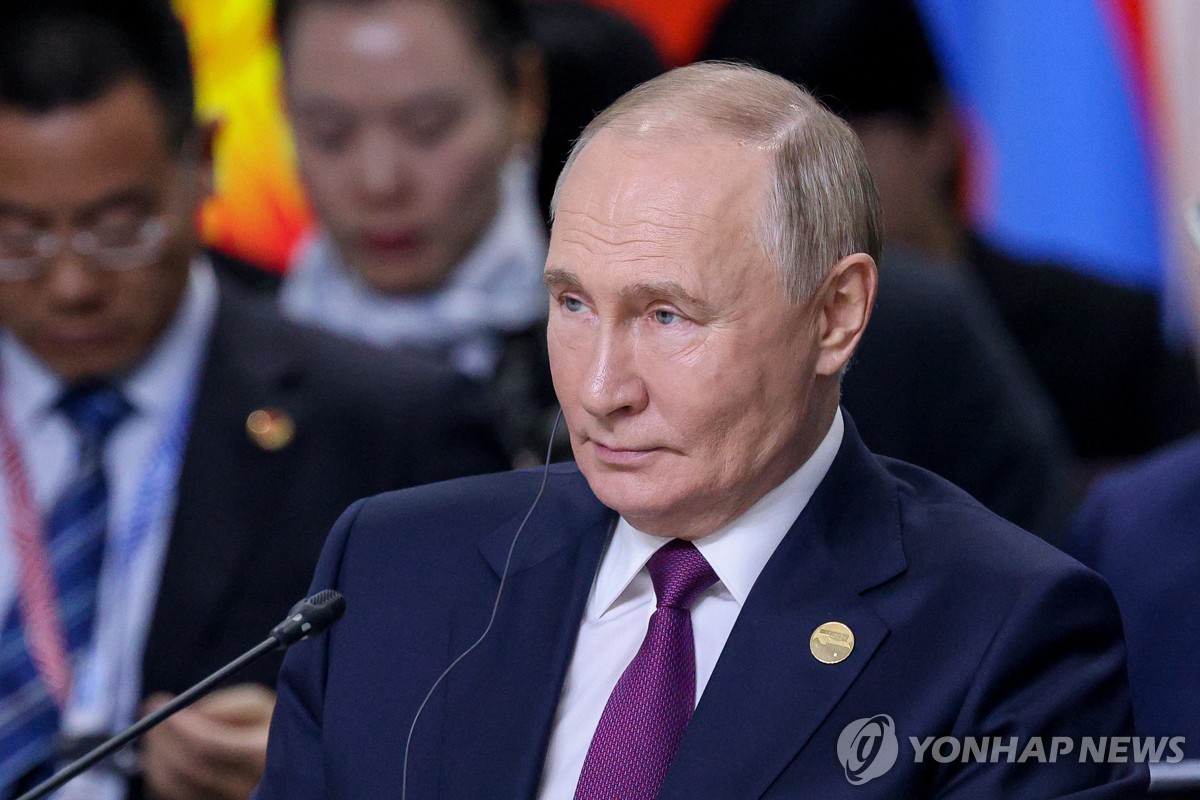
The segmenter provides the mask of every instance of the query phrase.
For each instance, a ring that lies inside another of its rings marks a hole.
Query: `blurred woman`
[[[533,163],[534,149],[543,124],[543,81],[537,49],[530,44],[518,0],[279,0],[275,21],[283,57],[286,102],[295,137],[299,173],[319,222],[313,236],[299,247],[279,293],[282,308],[292,318],[374,343],[423,350],[477,379],[497,384],[520,441],[548,395],[537,342],[548,305],[540,277],[545,254],[545,228],[537,209]],[[504,373],[515,349],[522,362],[511,381]]]

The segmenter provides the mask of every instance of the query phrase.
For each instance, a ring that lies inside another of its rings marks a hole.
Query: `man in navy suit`
[[[1145,789],[1146,770],[1124,758],[1021,758],[1028,743],[1119,736],[1132,730],[1120,620],[1108,589],[1093,573],[985,510],[966,494],[921,469],[871,455],[838,405],[841,378],[876,302],[880,207],[860,146],[849,128],[792,83],[747,67],[703,63],[669,73],[627,94],[585,129],[560,178],[545,279],[550,291],[549,348],[553,378],[578,464],[450,482],[361,501],[346,512],[329,539],[313,585],[344,592],[350,611],[325,639],[293,649],[285,661],[259,800],[326,798],[536,798],[540,800],[719,800],[812,797],[1136,797]],[[1014,742],[982,759],[961,757],[929,737]]]
[[[1200,552],[1197,548],[1197,532],[1200,527],[1200,437],[1192,437],[1096,484],[1080,511],[1067,545],[1067,551],[1106,577],[1118,601],[1129,642],[1129,674],[1138,733],[1147,736],[1185,736],[1185,756],[1200,759],[1200,681],[1195,662],[1200,650],[1200,606],[1196,603],[1197,582],[1200,578]]]

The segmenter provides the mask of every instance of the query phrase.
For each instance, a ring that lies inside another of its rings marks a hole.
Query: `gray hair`
[[[597,133],[608,128],[625,135],[639,136],[658,131],[690,136],[696,131],[722,134],[774,151],[774,173],[766,210],[759,232],[764,249],[779,268],[783,285],[794,304],[806,301],[838,260],[861,251],[879,262],[882,249],[882,225],[880,204],[861,144],[849,126],[806,91],[783,78],[746,65],[727,62],[703,62],[670,71],[631,90],[594,118],[574,145],[558,178],[551,204],[552,219],[564,180],[580,153]]]

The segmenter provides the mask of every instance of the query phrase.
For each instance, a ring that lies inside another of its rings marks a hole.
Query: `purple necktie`
[[[654,800],[678,748],[695,706],[695,658],[690,609],[694,601],[718,579],[707,561],[690,542],[677,539],[660,548],[647,563],[658,601],[641,647],[620,678],[608,700],[587,753],[575,794],[575,800]]]

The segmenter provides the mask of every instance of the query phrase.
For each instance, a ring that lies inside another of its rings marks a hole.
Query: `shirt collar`
[[[14,431],[30,430],[49,417],[64,390],[64,383],[58,375],[39,360],[28,348],[9,332],[5,331],[0,343],[0,366],[3,376],[4,400]]]
[[[118,385],[139,415],[156,415],[178,404],[181,392],[196,378],[219,301],[215,274],[206,257],[197,257],[192,263],[183,298],[173,319],[147,355]],[[20,430],[37,425],[49,418],[66,387],[61,377],[37,358],[26,346],[6,331],[0,339],[0,367],[3,371],[3,384],[6,404],[14,429]]]
[[[826,475],[840,447],[844,432],[844,422],[839,408],[827,433],[810,458],[794,473],[764,496],[742,515],[711,534],[694,542],[697,548],[710,564],[723,587],[740,606],[744,604],[759,575]],[[618,522],[598,572],[589,600],[586,613],[589,619],[598,619],[612,608],[642,571],[650,557],[670,539],[641,532],[622,518]]]
[[[482,352],[471,344],[478,341],[490,342],[497,334],[524,330],[545,320],[548,295],[541,275],[546,253],[545,227],[538,212],[533,171],[528,159],[520,155],[509,160],[501,172],[499,207],[479,240],[454,267],[443,286],[427,293],[384,294],[372,288],[344,262],[328,232],[319,232],[298,249],[277,297],[286,317],[381,346],[407,345],[446,355],[455,368],[477,378],[488,379],[498,364],[499,349],[491,344],[482,344]]]

